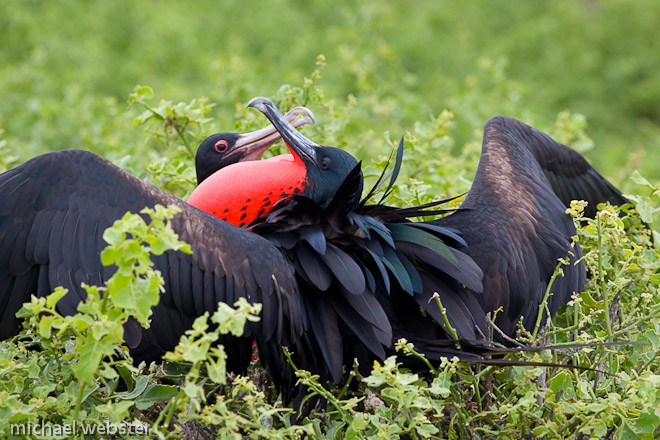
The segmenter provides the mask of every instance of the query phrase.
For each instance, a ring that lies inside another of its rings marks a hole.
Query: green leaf
[[[571,375],[566,371],[559,371],[550,381],[550,387],[555,394],[556,395],[561,392],[560,400],[569,400],[577,398]]]
[[[117,227],[117,221],[113,226],[105,230],[103,234],[103,239],[110,245],[115,247],[120,246],[122,242],[126,239],[125,233]]]
[[[551,435],[553,432],[552,430],[544,426],[538,426],[532,430],[532,432],[535,437],[535,438],[539,438]]]
[[[130,416],[129,409],[133,406],[135,402],[131,401],[109,401],[103,404],[97,405],[96,404],[95,408],[99,413],[107,415],[110,420],[114,423],[121,423],[122,421]]]
[[[645,186],[649,188],[654,189],[655,187],[645,178],[644,178],[638,170],[634,170],[631,176],[631,178],[636,184]]]
[[[115,396],[120,399],[124,400],[129,399],[134,400],[144,392],[152,379],[152,376],[139,376],[133,383],[132,391],[123,393],[116,393]]]
[[[121,364],[117,364],[116,368],[119,374],[124,382],[126,386],[129,391],[134,390],[136,386],[136,381],[131,373],[131,371],[128,366]],[[139,376],[142,377],[149,377],[147,376]]]
[[[638,204],[636,205],[636,209],[640,216],[643,221],[649,224],[653,222],[653,215],[656,210],[648,198],[644,198],[639,200]]]
[[[130,99],[141,99],[139,100],[149,99],[153,98],[154,94],[153,89],[149,86],[136,85],[133,90]]]
[[[439,432],[438,428],[437,428],[431,424],[427,423],[425,423],[420,425],[416,425],[415,428],[418,434],[424,438],[428,438],[433,436]]]
[[[633,420],[631,428],[638,436],[638,438],[648,438],[649,440],[656,438],[654,434],[660,425],[660,417],[654,413],[652,409],[649,409],[641,414],[634,420]]]
[[[452,383],[450,375],[447,373],[441,373],[436,377],[435,377],[430,388],[430,393],[441,396],[442,398],[446,398],[450,396],[451,392],[450,388]]]
[[[112,303],[117,307],[124,308],[134,316],[141,324],[145,325],[151,313],[151,308],[157,304],[160,298],[159,293],[159,288],[162,284],[162,279],[155,275],[147,279],[124,275],[118,272],[108,281],[108,293],[111,297]]]
[[[57,304],[61,298],[62,298],[68,293],[68,289],[66,289],[60,286],[57,286],[54,291],[46,297],[46,307],[51,308]]]
[[[186,381],[181,388],[188,398],[193,399],[198,399],[202,397],[203,393],[203,387],[201,383],[200,384],[194,383],[190,381]]]
[[[41,316],[41,318],[39,321],[39,333],[43,338],[50,339],[51,335],[52,325],[55,318],[51,315]]]
[[[145,391],[139,398],[135,400],[135,407],[141,410],[145,410],[151,407],[155,403],[162,402],[166,402],[177,396],[179,392],[178,387],[169,385],[154,384],[150,384]]]
[[[342,421],[334,421],[331,426],[329,430],[328,428],[327,434],[327,438],[332,439],[339,439],[344,437],[341,434],[344,429],[345,425],[346,424]]]
[[[360,432],[366,429],[368,425],[368,421],[366,420],[365,419],[363,414],[359,413],[354,416],[354,417],[350,425],[353,430],[357,432]]]
[[[79,381],[92,384],[95,371],[96,372],[103,357],[107,356],[113,352],[115,343],[107,338],[100,340],[95,340],[88,336],[82,336],[78,338],[75,350],[78,355],[79,362],[71,367]]]
[[[211,348],[206,364],[209,379],[218,384],[222,384],[226,383],[226,362],[227,356],[223,346],[219,346]]]

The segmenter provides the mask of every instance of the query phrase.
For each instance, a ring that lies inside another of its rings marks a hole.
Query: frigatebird
[[[553,286],[548,308],[553,313],[584,285],[586,273],[579,246],[573,246],[572,238],[577,233],[572,220],[564,211],[572,199],[584,199],[590,203],[586,214],[594,215],[596,204],[607,201],[618,205],[629,203],[614,186],[596,172],[580,154],[513,118],[494,117],[485,124],[482,158],[471,190],[459,211],[435,221],[414,223],[406,219],[423,213],[424,207],[397,209],[378,204],[366,205],[373,193],[357,204],[362,181],[357,167],[329,204],[330,212],[324,206],[314,207],[301,196],[286,199],[297,201],[296,208],[274,210],[247,227],[269,238],[288,251],[289,259],[297,264],[298,284],[324,291],[331,291],[331,274],[341,281],[341,276],[328,270],[326,242],[341,243],[342,263],[356,262],[351,278],[360,283],[356,290],[362,290],[365,278],[370,282],[363,297],[377,300],[379,305],[369,304],[370,322],[378,321],[376,313],[386,313],[394,339],[403,336],[418,343],[429,356],[459,354],[451,349],[450,337],[461,338],[464,347],[482,347],[488,331],[487,314],[502,308],[495,321],[505,335],[513,336],[520,320],[530,329],[559,258],[568,258],[569,262]],[[326,296],[314,295],[319,306],[311,307],[315,334],[343,333],[342,342],[357,338],[361,344],[348,344],[353,347],[370,348],[361,353],[363,360],[374,354],[378,357],[382,354],[376,342],[378,330],[370,340],[367,330],[355,327],[349,331],[336,327],[341,305],[322,303]],[[258,99],[251,104],[266,114],[288,144],[322,149],[280,120],[276,109],[268,100]],[[340,365],[332,356],[361,357],[337,343],[328,348],[320,343],[327,339],[316,337],[328,365]],[[414,235],[421,230],[436,232],[456,259],[440,258],[440,246],[419,246],[427,237]],[[216,207],[225,205],[207,196],[205,210],[220,215]],[[444,318],[432,297],[438,295],[446,311]],[[392,240],[383,244],[373,231],[378,231]],[[457,334],[450,334],[444,323],[446,317]],[[390,273],[396,282],[388,284]]]
[[[250,104],[265,114],[281,134],[292,154],[253,163],[241,161],[204,176],[188,202],[203,209],[199,210],[143,182],[89,152],[72,151],[44,154],[0,176],[0,301],[7,306],[0,327],[6,337],[17,328],[12,312],[33,293],[44,295],[59,284],[71,289],[60,305],[61,313],[72,313],[81,298],[80,283],[101,284],[115,269],[101,266],[97,256],[103,245],[101,231],[126,212],[157,204],[174,204],[183,209],[172,221],[172,228],[194,248],[191,256],[172,251],[153,259],[165,279],[165,292],[153,313],[151,329],[126,329],[135,355],[146,358],[171,348],[197,315],[214,309],[219,300],[231,304],[240,296],[264,304],[261,322],[249,324],[243,339],[227,338],[225,342],[233,369],[241,369],[249,360],[249,343],[256,339],[260,353],[276,384],[286,394],[292,391],[294,377],[282,355],[281,346],[291,347],[299,366],[321,375],[324,380],[340,380],[343,366],[357,359],[383,358],[397,336],[416,335],[438,354],[455,353],[435,304],[430,301],[437,292],[452,323],[464,340],[482,340],[481,328],[485,317],[481,267],[468,254],[471,244],[460,233],[462,225],[409,221],[436,205],[402,209],[367,203],[375,192],[361,200],[362,178],[359,163],[346,152],[312,143],[286,122],[271,102],[260,97]],[[402,161],[399,153],[386,193],[393,184]],[[459,218],[467,209],[445,218]]]
[[[261,359],[286,397],[294,390],[295,377],[280,349],[287,345],[294,353],[295,363],[322,376],[323,380],[340,380],[343,366],[354,358],[383,358],[392,341],[392,331],[387,312],[386,292],[399,286],[409,295],[421,290],[416,270],[396,245],[407,243],[406,253],[418,251],[420,262],[434,268],[435,277],[451,280],[479,291],[481,272],[459,249],[463,240],[452,231],[439,227],[418,228],[404,221],[407,214],[414,215],[418,210],[387,210],[385,217],[357,212],[363,184],[359,164],[350,154],[335,148],[318,146],[301,137],[269,101],[257,99],[251,103],[270,118],[283,136],[292,154],[261,161],[237,162],[202,180],[189,201],[231,221],[223,221],[144,182],[90,152],[69,150],[42,155],[0,175],[0,305],[3,311],[0,336],[7,337],[17,332],[18,322],[14,314],[31,293],[42,297],[60,284],[70,291],[57,305],[62,314],[73,314],[84,294],[79,284],[101,285],[116,269],[101,266],[98,256],[103,247],[102,232],[126,212],[158,204],[176,205],[182,210],[170,223],[181,239],[191,244],[193,255],[172,251],[153,258],[155,266],[163,275],[166,288],[153,312],[149,330],[132,324],[125,328],[125,338],[135,358],[151,359],[172,348],[198,315],[215,309],[218,302],[232,303],[240,297],[263,304],[260,323],[249,323],[242,338],[224,338],[231,369],[240,370],[249,362],[251,341],[256,339]],[[223,203],[233,208],[231,217],[224,213]],[[463,272],[452,269],[462,261]],[[207,142],[215,148],[222,139]],[[250,223],[250,230],[236,226]]]

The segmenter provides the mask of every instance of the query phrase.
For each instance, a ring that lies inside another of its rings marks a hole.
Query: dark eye
[[[326,170],[330,168],[332,164],[332,160],[331,158],[326,156],[326,157],[323,158],[321,162],[321,168],[325,170]]]
[[[216,142],[215,147],[216,152],[220,153],[224,153],[227,150],[228,146],[228,142],[225,140],[218,140],[220,141]]]

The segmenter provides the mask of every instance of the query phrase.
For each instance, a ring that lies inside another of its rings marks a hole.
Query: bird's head
[[[281,137],[280,133],[271,125],[253,132],[241,134],[235,133],[217,133],[209,136],[200,144],[196,152],[195,163],[198,185],[214,173],[225,167],[239,162],[255,160],[259,159],[263,153]],[[295,107],[284,116],[286,123],[291,124],[295,127],[314,123],[314,117],[311,111],[304,107]]]
[[[251,134],[231,143],[227,136],[206,139],[204,149],[217,158],[200,160],[200,155],[205,153],[198,153],[197,161],[198,171],[202,161],[208,169],[200,174],[202,181],[187,199],[188,203],[212,215],[238,226],[243,226],[264,215],[278,201],[293,194],[305,196],[324,209],[334,200],[343,197],[342,186],[350,175],[354,178],[346,195],[346,200],[351,201],[361,192],[362,178],[357,161],[349,154],[339,149],[317,145],[300,134],[288,118],[282,115],[272,102],[264,98],[254,98],[249,105],[264,113],[274,126],[263,129],[267,136]],[[278,155],[265,160],[256,160],[265,150],[281,136],[292,154]],[[236,154],[236,144],[250,147]],[[302,114],[311,115],[305,108]],[[218,170],[209,175],[209,169]],[[217,144],[219,149],[223,154],[216,151]],[[226,157],[229,150],[233,153]],[[224,141],[228,142],[225,150]]]
[[[248,106],[257,109],[267,117],[282,137],[294,158],[294,161],[303,163],[306,174],[303,184],[304,188],[303,194],[323,206],[327,205],[333,198],[350,173],[358,166],[358,162],[352,155],[338,148],[318,145],[305,137],[287,120],[270,100],[262,97],[258,97],[251,100]]]

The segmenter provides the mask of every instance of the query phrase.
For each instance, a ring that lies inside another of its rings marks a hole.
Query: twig
[[[447,315],[446,310],[443,306],[441,301],[438,292],[434,292],[433,296],[429,300],[429,302],[434,299],[435,299],[443,319],[446,328],[450,334],[452,338],[457,349],[461,350],[461,347],[456,330],[453,327],[450,323]]]
[[[503,332],[490,318],[490,316],[487,316],[487,323],[506,341],[518,346],[519,347],[524,347],[526,346],[515,339],[510,337]]]
[[[549,298],[552,294],[551,289],[557,276],[561,273],[563,277],[563,272],[561,269],[562,265],[565,264],[563,259],[559,259],[552,276],[546,288],[544,296],[539,306],[539,308],[536,321],[532,335],[532,340],[536,340],[537,335],[539,330],[544,313],[547,308],[547,303]]]

